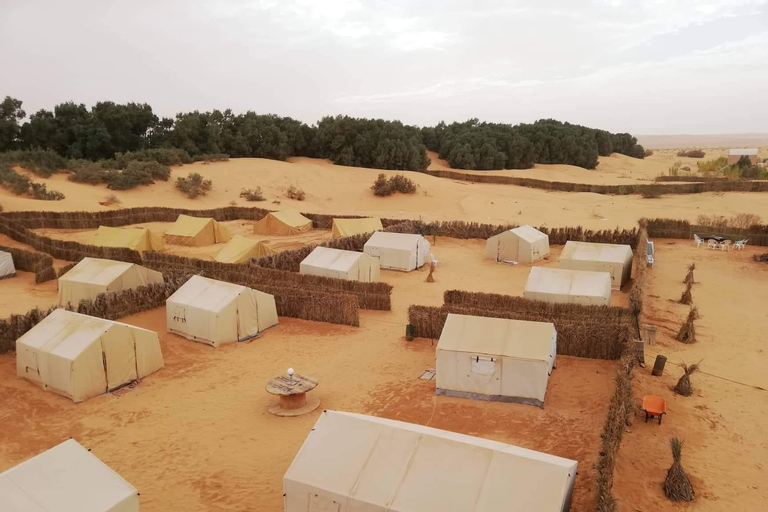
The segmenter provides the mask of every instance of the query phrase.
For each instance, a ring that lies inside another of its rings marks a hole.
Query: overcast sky
[[[768,132],[768,2],[764,0],[505,0],[501,1],[401,0],[389,2],[355,0],[0,0],[0,96],[10,95],[22,100],[27,114],[71,100],[90,106],[98,100],[148,102],[158,115],[171,116],[180,111],[220,109],[287,115],[312,123],[328,113],[387,118],[420,125],[478,117],[482,120],[515,123],[551,118],[636,134]]]

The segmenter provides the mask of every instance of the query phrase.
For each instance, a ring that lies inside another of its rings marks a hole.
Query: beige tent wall
[[[519,263],[528,264],[548,257],[550,253],[548,235],[528,225],[524,225],[504,232],[489,238],[486,244],[486,256],[497,261],[514,261]]]
[[[422,235],[381,232],[375,232],[364,246],[364,253],[368,255],[379,259],[380,268],[405,271],[411,271],[419,268],[427,262],[430,254],[430,244]]]
[[[163,239],[166,243],[180,245],[197,246],[212,245],[218,243],[223,243],[229,241],[231,237],[228,229],[213,219],[187,216],[182,214],[178,217],[176,222],[163,234]]]
[[[145,251],[160,251],[165,247],[161,236],[155,234],[148,229],[144,228],[117,228],[100,225],[92,240],[92,244],[96,246],[111,247],[123,247],[142,252]]]
[[[476,399],[525,403],[543,407],[549,377],[555,362],[557,334],[553,323],[514,320],[463,315],[448,314],[436,351],[436,393]]]
[[[315,275],[326,277],[364,282],[378,282],[380,278],[379,260],[366,254],[352,251],[347,251],[318,246],[300,263],[300,274]]]
[[[379,218],[345,219],[338,219],[334,218],[332,226],[332,237],[335,238],[347,237],[362,234],[370,233],[378,231],[383,231],[383,226]]]
[[[13,277],[16,275],[16,271],[11,253],[0,251],[0,280]]]
[[[533,267],[530,272],[523,295],[526,299],[537,300],[555,303],[564,303],[588,305],[601,305],[610,306],[611,296],[611,275],[606,272],[594,272],[538,267]]]
[[[76,441],[70,439],[5,471],[0,474],[0,508],[5,512],[44,512],[48,511],[67,512],[139,512],[139,494],[137,490]]]
[[[253,258],[257,258],[277,253],[276,251],[262,241],[255,240],[244,237],[240,235],[234,235],[219,251],[214,258],[216,262],[227,263],[244,263]]]
[[[82,315],[58,308],[17,341],[17,375],[40,385],[45,389],[63,395],[77,402],[99,395],[157,371],[164,366],[157,333],[125,324]]]
[[[630,279],[633,259],[633,252],[630,245],[608,244],[568,241],[565,246],[560,256],[558,263],[559,268],[600,272],[607,272],[611,274],[612,288],[619,289]]]
[[[284,511],[289,512],[337,511],[342,512],[419,512],[432,511],[449,512],[519,510],[529,512],[564,511],[569,503],[578,462],[501,443],[408,423],[356,414],[326,410],[321,415],[284,476]]]
[[[247,339],[278,323],[275,300],[273,296],[235,284],[204,278],[200,276],[194,276],[166,301],[166,317],[168,331],[190,339],[217,347],[221,344]]]
[[[163,277],[161,273],[135,264],[95,258],[84,258],[58,280],[58,287],[59,305],[65,306],[69,304],[76,306],[83,299],[95,299],[98,294],[135,288],[153,283],[163,284]]]
[[[313,226],[312,221],[295,211],[280,211],[276,212],[271,212],[262,219],[254,222],[253,227],[254,233],[264,236],[295,236],[311,230]]]

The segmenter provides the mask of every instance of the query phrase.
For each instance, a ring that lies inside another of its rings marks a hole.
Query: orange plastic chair
[[[662,418],[666,413],[666,401],[660,397],[652,395],[645,395],[643,398],[643,409],[646,415],[646,423],[650,417],[652,419],[658,416],[658,423],[661,424]]]

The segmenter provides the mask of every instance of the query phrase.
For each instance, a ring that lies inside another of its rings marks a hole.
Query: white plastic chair
[[[748,239],[745,239],[734,242],[733,247],[736,250],[743,250],[748,241]]]
[[[729,250],[731,244],[731,240],[722,240],[724,241],[720,242],[720,247],[722,251],[726,251]]]
[[[703,244],[703,241],[698,235],[694,234],[694,242],[696,246],[697,247],[698,247]]]
[[[713,249],[713,250],[717,249],[719,244],[718,243],[717,241],[713,239],[709,239],[707,242],[707,249]]]

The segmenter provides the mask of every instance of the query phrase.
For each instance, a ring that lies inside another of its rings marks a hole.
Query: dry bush
[[[683,304],[688,305],[692,304],[692,298],[691,289],[692,285],[690,281],[686,283],[686,288],[682,295],[681,296],[679,303]]]
[[[686,284],[692,285],[695,284],[694,271],[696,267],[695,262],[690,265],[689,264],[688,270],[683,282]]]
[[[694,500],[694,490],[689,478],[685,472],[681,464],[681,454],[683,443],[677,436],[670,439],[670,445],[673,457],[673,464],[668,471],[663,486],[665,495],[672,501],[685,501],[690,502]]]
[[[644,157],[648,157],[653,155],[654,153],[655,152],[651,149],[645,149],[644,152]]]
[[[768,263],[768,253],[764,253],[760,254],[755,254],[753,257],[754,261]]]
[[[701,214],[697,216],[696,225],[718,228],[730,228],[746,230],[753,226],[759,226],[762,220],[759,215],[746,213],[740,213],[730,217],[726,217],[722,215],[709,215]]]
[[[285,193],[285,195],[287,198],[299,201],[303,201],[306,197],[305,192],[301,189],[293,185],[288,187]]]
[[[691,344],[696,342],[695,326],[694,321],[700,318],[697,306],[692,306],[686,319],[682,324],[680,329],[676,337],[677,340],[687,344]]]
[[[239,197],[243,198],[251,202],[257,202],[264,201],[263,193],[261,188],[262,187],[258,186],[254,189],[242,189]]]
[[[387,179],[384,173],[380,173],[371,188],[376,196],[388,196],[393,194],[396,192],[407,194],[411,194],[415,193],[417,188],[414,182],[403,175],[399,174]]]
[[[705,151],[698,149],[694,149],[692,150],[684,150],[678,151],[677,155],[678,157],[701,158],[705,157]]]
[[[186,178],[182,177],[177,178],[175,187],[189,198],[193,199],[200,196],[205,196],[212,188],[212,181],[204,179],[203,176],[198,173],[190,172]]]
[[[690,375],[700,370],[700,362],[689,366],[684,363],[681,364],[684,373],[677,383],[674,389],[675,393],[684,396],[691,396],[692,390],[690,379]]]

